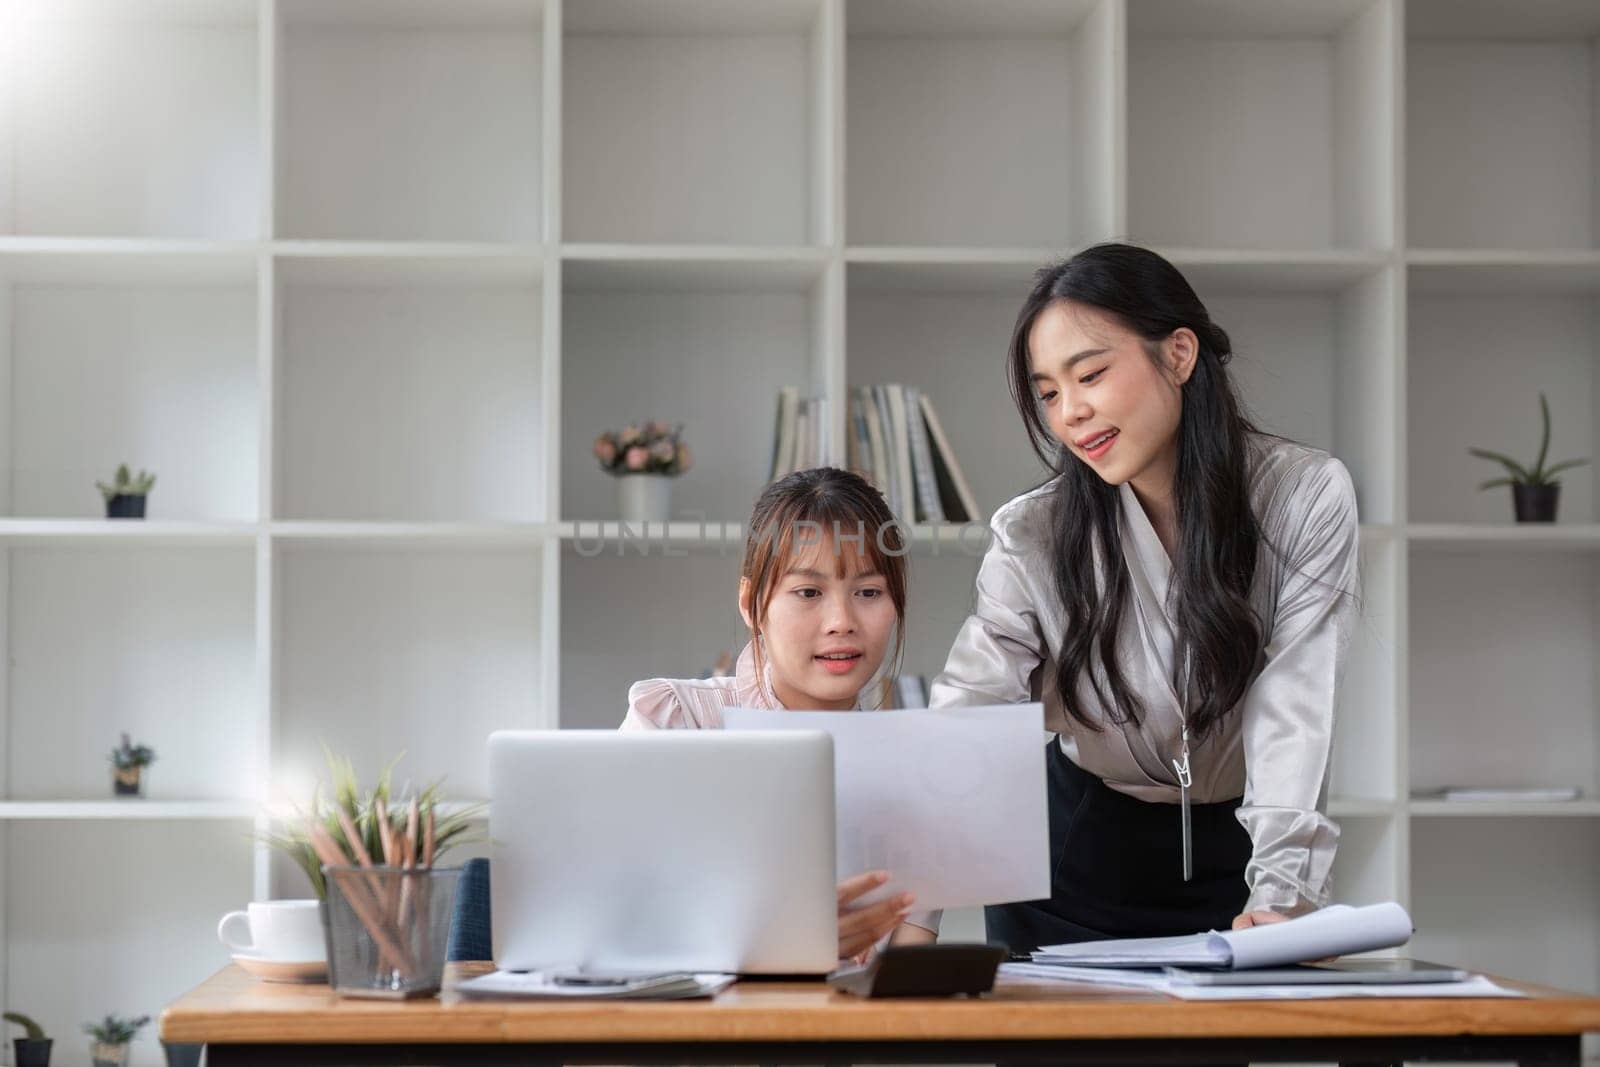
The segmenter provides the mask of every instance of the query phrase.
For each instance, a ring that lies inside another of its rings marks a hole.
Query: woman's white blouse
[[[1264,536],[1250,598],[1267,635],[1259,670],[1239,704],[1203,744],[1192,745],[1192,802],[1201,803],[1244,797],[1236,815],[1254,844],[1244,876],[1249,890],[1247,908],[1298,914],[1327,904],[1339,828],[1325,815],[1338,684],[1358,608],[1358,520],[1354,488],[1344,464],[1322,451],[1264,436],[1250,439],[1250,499]],[[1145,701],[1142,726],[1111,723],[1087,679],[1079,680],[1076,705],[1106,728],[1096,733],[1068,718],[1055,683],[1056,657],[1063,643],[1064,617],[1054,590],[1048,515],[1053,482],[1009,501],[991,520],[993,538],[977,577],[976,603],[929,695],[933,707],[1043,700],[1047,725],[1071,760],[1122,793],[1147,801],[1177,803],[1180,793],[1170,760],[1179,754],[1182,718],[1174,672],[1174,621],[1167,608],[1171,562],[1129,484],[1120,486],[1122,554],[1132,580],[1131,610],[1124,613],[1118,652],[1125,678]],[[1172,833],[1180,833],[1176,809]]]

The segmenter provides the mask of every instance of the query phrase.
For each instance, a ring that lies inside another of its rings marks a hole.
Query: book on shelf
[[[917,388],[895,383],[850,388],[845,415],[845,466],[878,488],[894,515],[904,523],[962,523],[980,520],[977,502],[928,395]],[[831,423],[829,397],[801,395],[795,386],[780,389],[776,409],[770,479],[775,480],[795,471],[831,464],[829,441]]]
[[[905,521],[916,522],[915,493],[909,438],[910,432],[906,409],[904,388],[896,384],[882,386],[888,401],[889,426],[894,448],[896,496],[891,503],[893,510]]]
[[[937,487],[927,429],[920,402],[921,394],[915,388],[906,387],[905,392],[910,450],[914,475],[916,512],[924,522],[942,524],[945,519]]]
[[[774,438],[773,456],[769,481],[775,480],[793,469],[794,441],[797,420],[798,390],[790,385],[779,390]]]
[[[830,461],[829,435],[829,405],[826,396],[801,396],[797,387],[785,386],[779,390],[769,482],[794,472],[828,465]]]
[[[1565,786],[1494,787],[1449,786],[1436,789],[1412,793],[1415,799],[1452,801],[1457,802],[1501,802],[1505,803],[1536,802],[1546,803],[1579,800],[1582,794],[1577,787]]]
[[[942,507],[948,522],[970,522],[979,520],[980,514],[975,497],[956,458],[940,422],[926,393],[919,393],[919,405],[928,433],[935,478]]]

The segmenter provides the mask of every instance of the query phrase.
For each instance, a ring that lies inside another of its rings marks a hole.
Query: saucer
[[[327,965],[325,960],[305,961],[290,961],[274,960],[243,953],[235,953],[232,958],[245,972],[263,981],[300,983],[325,981],[327,977]]]

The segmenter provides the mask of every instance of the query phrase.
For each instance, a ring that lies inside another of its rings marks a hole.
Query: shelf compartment
[[[817,0],[756,5],[718,2],[660,4],[626,0],[587,0],[564,9],[563,78],[563,230],[565,239],[588,242],[704,243],[790,245],[824,242],[827,208],[822,173],[827,151],[822,88],[825,67],[823,5]]]
[[[600,470],[591,449],[598,434],[637,421],[659,420],[681,425],[694,462],[691,470],[673,480],[671,518],[678,521],[743,521],[770,474],[776,397],[785,384],[819,394],[826,376],[824,329],[828,285],[821,266],[779,265],[770,271],[750,268],[749,264],[674,260],[569,264],[563,269],[562,516],[589,521],[611,519],[620,513],[615,478]],[[731,403],[724,393],[703,383],[737,381],[742,402]]]
[[[327,776],[322,747],[351,758],[362,781],[371,781],[388,762],[409,751],[399,773],[425,782],[444,776],[450,797],[488,795],[486,736],[497,728],[531,728],[539,723],[541,560],[539,551],[520,548],[359,552],[309,545],[280,548],[276,554],[280,691],[275,722],[273,801],[303,801],[317,780]]]
[[[6,985],[15,1007],[33,1014],[57,1043],[56,1057],[67,1062],[87,1062],[80,1024],[113,1010],[120,1014],[159,1016],[161,1009],[228,963],[228,952],[215,938],[215,924],[224,912],[245,907],[252,897],[250,827],[226,821],[120,821],[26,822],[0,826],[0,846],[6,848],[4,894],[7,911]],[[132,1044],[132,1067],[153,1067],[166,1062],[153,1024]]]
[[[1594,824],[1583,820],[1552,820],[1540,824],[1534,833],[1523,819],[1431,819],[1411,822],[1412,916],[1416,931],[1406,953],[1417,958],[1441,961],[1513,979],[1593,994],[1600,992],[1600,919],[1593,904],[1600,895],[1600,834]],[[1517,919],[1506,921],[1512,908]]]
[[[258,102],[256,3],[246,0],[128,5],[102,0],[19,0],[7,14],[14,110],[10,157],[15,186],[9,197],[0,189],[0,232],[35,235],[215,238],[249,239],[258,235],[263,171]]]
[[[344,0],[281,0],[277,234],[300,238],[434,239],[503,242],[538,242],[542,209],[543,4],[535,1],[429,7],[418,3],[382,4]]]
[[[1011,498],[1046,480],[1051,475],[1032,452],[1010,392],[1007,375],[1008,343],[1015,317],[1029,286],[1029,269],[1016,269],[1022,287],[988,285],[966,268],[919,265],[852,264],[848,267],[846,332],[848,379],[851,387],[896,383],[918,388],[927,394],[979,504],[981,522]],[[957,280],[968,282],[968,288],[956,289]],[[981,549],[984,537],[973,538]]]
[[[1406,86],[1406,197],[1408,241],[1414,247],[1500,249],[1539,248],[1562,249],[1600,247],[1600,183],[1600,144],[1593,117],[1600,106],[1600,63],[1594,42],[1600,35],[1600,10],[1591,4],[1542,2],[1515,5],[1457,4],[1444,0],[1413,0],[1407,3]]]
[[[279,260],[279,310],[278,517],[293,519],[428,522],[537,522],[544,516],[541,465],[544,418],[541,356],[541,286],[526,266],[493,259],[420,257],[415,259],[290,257]]]
[[[606,553],[591,558],[566,544],[561,557],[562,608],[561,729],[615,729],[626,714],[628,689],[634,681],[655,677],[696,677],[708,672],[722,651],[736,657],[748,639],[737,605],[741,549],[737,545],[726,554],[697,553],[663,564],[659,550],[654,558]],[[617,611],[594,611],[593,605],[616,605]]]
[[[1597,634],[1595,557],[1584,554],[1443,553],[1413,548],[1410,561],[1410,788],[1417,793],[1448,786],[1573,786],[1592,799],[1600,788],[1600,723],[1596,722],[1593,656]]]
[[[0,388],[0,408],[10,416],[10,440],[0,447],[0,466],[9,466],[9,499],[0,510],[11,516],[74,519],[104,517],[104,502],[94,483],[110,479],[119,463],[153,471],[159,478],[147,505],[151,519],[245,522],[256,518],[258,389],[255,347],[256,293],[251,280],[223,263],[172,256],[153,257],[157,267],[146,280],[137,280],[146,257],[0,257],[0,329],[0,371],[9,370],[9,382]]]
[[[1479,482],[1505,474],[1501,465],[1468,455],[1469,446],[1501,451],[1528,465],[1536,459],[1540,437],[1539,392],[1547,394],[1551,409],[1552,433],[1548,462],[1594,456],[1600,433],[1593,411],[1600,380],[1593,369],[1600,350],[1600,295],[1565,291],[1500,294],[1471,291],[1429,296],[1414,291],[1409,298],[1407,367],[1409,519],[1422,524],[1508,524],[1514,518],[1510,488],[1478,492]],[[1583,526],[1595,520],[1595,468],[1583,467],[1563,473],[1558,521]],[[1411,275],[1454,274],[1452,270],[1430,268]]]
[[[1304,5],[1255,0],[1249,2],[1128,0],[1128,231],[1139,244],[1266,249],[1387,249],[1394,244],[1394,104],[1397,94],[1397,9],[1385,0]]]
[[[254,688],[255,548],[132,547],[69,547],[10,550],[8,798],[13,801],[50,800],[63,795],[112,798],[108,755],[123,731],[156,749],[158,761],[149,769],[146,790],[150,801],[202,799],[234,801],[254,796],[259,759],[255,728],[259,707]]]
[[[1115,64],[1120,32],[1119,4],[1098,0],[1043,5],[1007,0],[978,6],[901,0],[853,0],[847,7],[846,231],[851,244],[985,246],[1083,243],[1106,238],[1119,231],[1120,190],[1116,173],[1120,136]]]
[[[1215,321],[1229,333],[1234,353],[1230,368],[1249,412],[1261,428],[1331,452],[1345,463],[1355,483],[1362,523],[1385,524],[1394,520],[1396,489],[1393,469],[1396,379],[1394,353],[1398,316],[1393,270],[1386,268],[1358,273],[1352,282],[1328,277],[1319,284],[1286,290],[1280,285],[1258,286],[1253,270],[1240,275],[1232,266],[1185,270]]]
[[[1366,905],[1400,899],[1399,855],[1401,834],[1396,820],[1386,815],[1356,817],[1335,815],[1340,824],[1340,836],[1332,874],[1333,899],[1336,904]]]

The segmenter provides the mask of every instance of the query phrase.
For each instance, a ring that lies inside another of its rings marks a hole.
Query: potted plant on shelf
[[[156,760],[156,752],[146,745],[132,745],[129,734],[123,732],[120,745],[112,750],[109,757],[113,765],[114,796],[143,796],[144,781],[142,770]]]
[[[108,519],[129,518],[145,518],[146,498],[156,481],[155,475],[141,469],[137,476],[131,476],[128,465],[124,464],[118,467],[111,485],[101,482],[95,483],[105,498]]]
[[[692,462],[688,448],[681,439],[682,426],[674,427],[664,422],[652,421],[641,425],[628,425],[621,430],[602,433],[595,441],[593,451],[603,470],[619,478],[621,519],[628,522],[665,521],[670,517],[670,479],[689,470]]]
[[[3,1016],[4,1020],[22,1028],[25,1036],[13,1039],[15,1067],[49,1067],[50,1056],[53,1041],[45,1036],[43,1029],[32,1018],[17,1012],[6,1012]]]
[[[108,1014],[103,1020],[84,1024],[84,1031],[92,1038],[91,1057],[94,1067],[125,1067],[129,1046],[137,1034],[151,1020],[148,1015],[130,1019]]]
[[[1551,427],[1549,408],[1546,396],[1542,391],[1539,396],[1542,421],[1542,435],[1537,459],[1530,470],[1503,453],[1477,448],[1468,449],[1473,456],[1499,463],[1506,469],[1507,476],[1486,480],[1478,486],[1480,491],[1507,485],[1512,487],[1515,519],[1518,523],[1555,522],[1559,500],[1560,480],[1555,476],[1564,471],[1586,464],[1588,459],[1573,459],[1545,466],[1549,448]]]

